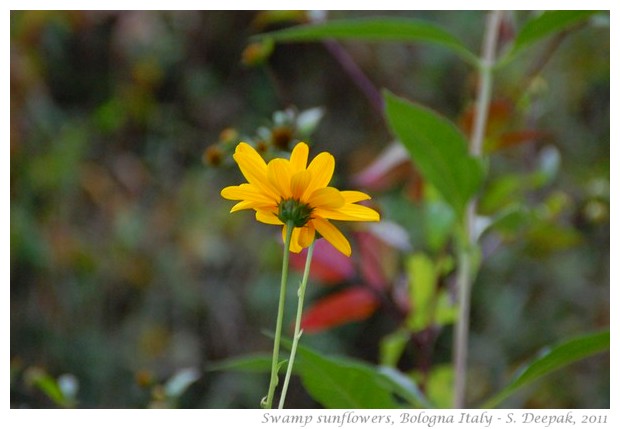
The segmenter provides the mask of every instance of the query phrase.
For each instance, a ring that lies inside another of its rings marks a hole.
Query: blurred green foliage
[[[221,407],[257,407],[267,375],[204,371],[214,361],[270,349],[271,340],[259,331],[273,329],[281,251],[275,232],[245,216],[228,216],[229,204],[218,196],[222,187],[239,182],[241,176],[229,166],[223,140],[235,145],[239,138],[272,139],[287,143],[303,130],[274,126],[290,124],[290,116],[273,117],[276,110],[322,107],[323,119],[312,137],[313,151],[328,150],[337,157],[337,186],[353,187],[353,177],[386,147],[391,138],[385,123],[338,62],[321,44],[275,44],[246,49],[252,35],[309,21],[306,13],[176,12],[13,11],[11,15],[11,407]],[[471,398],[476,403],[506,385],[513,371],[546,344],[609,325],[609,24],[599,17],[578,28],[522,51],[496,76],[493,140],[487,142],[492,153],[480,208],[491,228],[481,229],[484,261],[473,294],[471,353]],[[414,44],[348,42],[341,44],[374,84],[436,109],[466,129],[475,82],[471,69],[448,50]],[[376,364],[385,359],[416,376],[434,403],[443,405],[450,382],[450,330],[435,331],[432,343],[405,343],[397,335],[400,317],[390,305],[383,305],[371,318],[303,338],[314,349],[344,354]],[[402,252],[390,294],[397,293],[409,266],[444,261],[451,245],[443,232],[453,219],[428,188],[422,202],[418,177],[398,170],[389,186],[369,190],[383,218],[403,225],[417,253]],[[609,356],[602,355],[574,365],[511,398],[506,407],[609,407]],[[446,28],[470,51],[479,52],[482,12],[351,12],[329,12],[329,18],[383,16],[412,17]],[[511,13],[502,33],[505,48],[532,12]],[[296,381],[289,390],[288,407],[318,406]],[[451,281],[449,270],[430,267],[442,297]],[[323,289],[310,285],[310,299],[324,295]],[[433,356],[434,368],[425,367],[428,353]]]

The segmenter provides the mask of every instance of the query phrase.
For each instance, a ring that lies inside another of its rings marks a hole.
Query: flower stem
[[[314,240],[308,249],[302,281],[298,290],[298,304],[295,325],[295,329],[291,351],[284,383],[279,404],[279,409],[283,408],[292,371],[294,363],[298,342],[303,332],[301,329],[301,322],[305,292],[309,275],[315,240]]]
[[[282,269],[280,291],[279,301],[274,342],[269,389],[267,397],[261,401],[261,407],[269,409],[272,408],[274,394],[278,383],[279,357],[279,351],[283,318],[288,273],[289,257],[289,251],[292,234],[294,227],[294,223],[289,221],[286,225],[286,235],[284,243],[284,248]]]
[[[472,199],[466,209],[464,220],[464,232],[459,244],[457,280],[459,307],[459,313],[458,320],[454,328],[454,366],[455,378],[453,408],[465,408],[466,389],[469,323],[471,292],[472,285],[476,270],[473,265],[472,254],[476,245],[474,222],[476,214],[476,200]],[[480,79],[478,87],[474,124],[470,141],[469,151],[472,156],[481,157],[482,153],[492,89],[493,69],[502,11],[492,11],[487,15],[486,26],[479,68]]]

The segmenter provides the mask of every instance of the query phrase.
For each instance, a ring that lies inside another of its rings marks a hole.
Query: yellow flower
[[[251,146],[242,142],[237,147],[233,156],[248,183],[224,188],[221,192],[222,197],[232,200],[242,200],[231,209],[231,213],[242,209],[252,209],[256,211],[256,220],[268,224],[283,225],[282,236],[286,237],[287,224],[294,225],[290,247],[290,251],[297,253],[311,244],[317,232],[330,242],[334,247],[347,256],[351,255],[351,246],[343,234],[332,224],[329,220],[358,221],[379,221],[380,217],[375,210],[355,203],[371,198],[367,194],[357,191],[341,191],[328,185],[333,175],[335,164],[334,156],[326,152],[319,153],[308,165],[309,147],[304,143],[298,143],[291,153],[290,160],[282,158],[273,159],[267,164]]]

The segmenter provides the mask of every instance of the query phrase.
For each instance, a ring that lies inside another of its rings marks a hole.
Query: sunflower
[[[245,209],[255,209],[256,220],[263,223],[283,226],[282,233],[283,237],[287,237],[287,228],[293,228],[290,244],[290,251],[297,253],[311,245],[317,232],[347,257],[351,255],[351,247],[348,240],[329,220],[348,221],[379,221],[380,217],[376,211],[370,208],[356,203],[370,199],[370,195],[357,191],[341,191],[328,185],[332,177],[335,166],[334,157],[327,152],[320,153],[308,164],[309,147],[301,141],[294,148],[289,159],[276,158],[266,163],[253,147],[241,141],[237,146],[233,156],[248,183],[224,188],[221,192],[222,197],[231,200],[241,200],[231,209],[231,213]]]

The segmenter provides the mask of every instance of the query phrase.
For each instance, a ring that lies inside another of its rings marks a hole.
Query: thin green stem
[[[467,245],[468,238],[466,233],[463,233],[458,246],[458,255],[457,276],[459,311],[458,320],[454,327],[454,371],[455,375],[454,396],[453,408],[461,409],[465,407],[467,371],[468,339],[471,289],[472,285],[471,260],[470,250]]]
[[[473,199],[468,205],[465,213],[463,226],[464,230],[459,244],[458,257],[457,282],[459,305],[459,317],[454,329],[454,364],[455,378],[453,408],[464,408],[466,404],[467,363],[471,290],[476,271],[473,266],[472,254],[476,245],[474,225],[477,201]],[[472,156],[482,157],[484,139],[492,90],[493,69],[502,11],[492,11],[487,16],[485,32],[479,69],[480,79],[478,87],[474,125],[472,132],[469,151]]]
[[[482,50],[482,57],[479,66],[480,79],[478,87],[474,125],[470,141],[470,153],[474,156],[481,156],[485,133],[492,90],[493,70],[498,37],[502,13],[501,11],[491,11],[487,17],[485,35]]]
[[[303,331],[301,329],[301,322],[303,310],[303,305],[306,288],[308,281],[315,240],[314,240],[308,249],[303,276],[302,281],[298,290],[298,304],[295,325],[295,329],[291,351],[284,383],[279,404],[279,409],[283,408],[292,371],[294,364],[297,347],[298,343]]]
[[[293,222],[289,221],[286,225],[286,235],[284,243],[284,249],[279,300],[275,334],[271,370],[271,374],[269,388],[267,397],[261,401],[262,408],[272,408],[274,394],[278,383],[279,357],[279,351],[283,318],[288,273],[289,257],[289,251],[292,234],[294,227]]]

